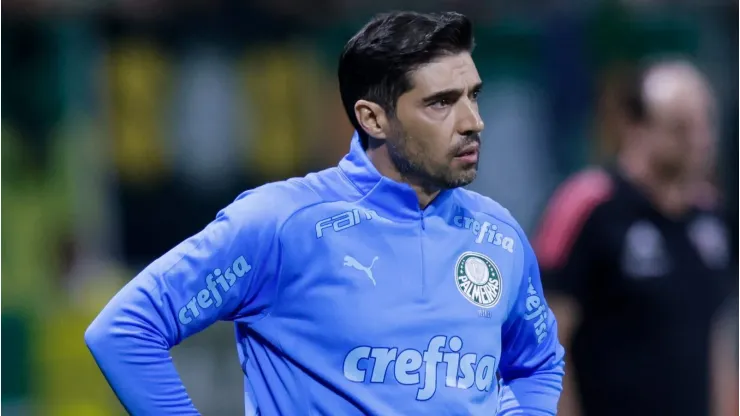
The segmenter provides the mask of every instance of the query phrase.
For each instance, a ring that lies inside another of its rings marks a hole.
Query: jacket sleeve
[[[499,416],[517,415],[537,416],[556,415],[558,401],[561,393],[564,373],[564,350],[558,341],[556,321],[544,298],[536,257],[529,243],[522,237],[525,248],[523,274],[511,313],[502,330],[502,359],[499,367],[502,383]]]
[[[269,208],[273,202],[266,192],[249,191],[223,210],[203,231],[183,242],[151,264],[118,292],[90,325],[85,334],[85,341],[105,377],[127,411],[134,415],[198,415],[174,366],[169,350],[186,338],[201,331],[218,320],[241,320],[252,322],[264,316],[274,297],[276,275],[279,259],[279,246],[276,240],[276,221]]]

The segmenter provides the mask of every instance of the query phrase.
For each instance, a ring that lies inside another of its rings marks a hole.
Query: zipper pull
[[[420,214],[421,216],[421,226],[422,230],[425,230],[425,225],[424,214],[422,210]]]

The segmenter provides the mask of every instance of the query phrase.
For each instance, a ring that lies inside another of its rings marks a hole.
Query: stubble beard
[[[451,189],[465,186],[473,182],[477,174],[478,163],[476,162],[474,168],[459,172],[454,172],[449,164],[436,168],[432,167],[428,155],[422,150],[411,150],[410,143],[415,139],[410,136],[399,126],[394,131],[395,140],[386,140],[390,159],[404,181],[419,185],[425,190],[431,192],[439,190]]]

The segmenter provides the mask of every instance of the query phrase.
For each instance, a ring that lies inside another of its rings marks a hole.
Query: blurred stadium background
[[[728,212],[737,242],[738,102],[738,8],[736,0],[509,1],[442,0],[126,0],[96,1],[5,0],[2,17],[2,411],[6,415],[94,416],[123,414],[83,343],[83,330],[109,298],[143,266],[186,237],[198,231],[242,190],[335,164],[347,152],[351,129],[340,103],[335,75],[338,55],[344,42],[373,13],[390,9],[455,10],[474,16],[478,47],[474,55],[486,87],[480,106],[486,126],[480,174],[473,188],[502,202],[531,233],[551,192],[569,173],[608,156],[613,143],[614,89],[623,70],[641,58],[668,53],[692,57],[705,70],[719,95],[722,148],[718,181],[726,191]],[[219,324],[174,349],[175,361],[197,406],[207,415],[243,415],[242,381],[230,324]]]

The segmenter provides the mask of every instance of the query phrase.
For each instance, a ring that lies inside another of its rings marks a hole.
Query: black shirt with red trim
[[[726,298],[737,291],[737,259],[730,250],[728,231],[721,215],[714,209],[695,209],[680,219],[670,219],[660,213],[641,192],[615,170],[591,169],[576,175],[564,183],[553,197],[543,219],[541,228],[534,240],[541,268],[543,283],[547,291],[572,296],[580,303],[582,320],[574,335],[570,355],[574,365],[582,403],[587,416],[638,415],[702,416],[709,413],[709,344],[711,325],[715,313]]]

